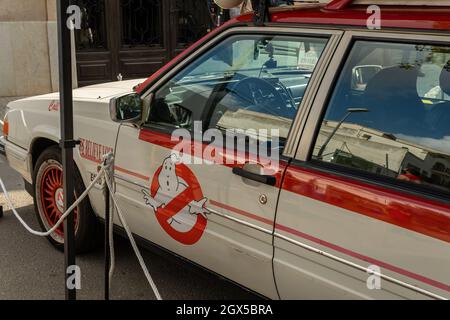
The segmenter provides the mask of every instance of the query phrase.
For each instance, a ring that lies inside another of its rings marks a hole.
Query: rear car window
[[[313,153],[314,160],[418,184],[446,192],[450,192],[450,47],[418,44],[402,44],[383,42],[358,41],[354,44],[332,95],[318,135]]]

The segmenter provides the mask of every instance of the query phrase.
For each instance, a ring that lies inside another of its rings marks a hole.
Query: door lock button
[[[260,203],[264,205],[267,204],[268,200],[267,196],[264,194],[262,195],[261,195],[259,199]]]

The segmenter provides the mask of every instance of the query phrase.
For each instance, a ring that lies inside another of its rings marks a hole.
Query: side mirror
[[[111,99],[110,104],[110,114],[111,118],[114,122],[118,122],[123,123],[140,121],[142,117],[143,109],[143,102],[139,94],[135,93],[131,93],[129,94]]]

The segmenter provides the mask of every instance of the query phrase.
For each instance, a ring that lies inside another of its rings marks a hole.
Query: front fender
[[[39,125],[33,130],[32,135],[31,142],[28,149],[29,151],[31,164],[30,167],[34,171],[34,165],[36,162],[38,156],[46,149],[38,150],[35,149],[38,148],[42,141],[47,141],[53,145],[60,145],[60,133],[59,128],[52,127],[43,125]],[[81,172],[84,168],[80,156],[76,149],[74,149],[74,160],[75,164]],[[44,148],[49,146],[49,144],[44,143]]]

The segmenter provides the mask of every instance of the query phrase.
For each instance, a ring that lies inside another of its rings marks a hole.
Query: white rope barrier
[[[115,254],[114,233],[114,218],[115,208],[114,203],[110,202],[110,206],[109,227],[109,243],[110,255],[110,259],[111,265],[110,263],[109,278],[109,283],[111,284],[115,269]],[[110,197],[113,192],[110,189]],[[106,188],[108,188],[109,189],[107,185]]]
[[[139,250],[132,233],[125,219],[122,211],[118,204],[118,202],[113,191],[113,189],[110,183],[110,178],[107,172],[105,170],[105,181],[110,191],[110,194],[113,201],[114,205],[117,209],[118,217],[128,236],[134,251],[144,273],[158,301],[163,299],[162,298],[152,277]],[[111,263],[112,270],[115,263]]]
[[[0,177],[0,186],[3,191],[5,195],[6,200],[9,207],[12,211],[15,216],[27,231],[36,236],[43,237],[47,237],[57,230],[71,212],[87,197],[90,191],[100,179],[105,172],[105,168],[102,167],[101,171],[89,186],[83,193],[61,217],[55,225],[51,229],[46,232],[37,231],[33,229],[24,221],[16,210],[13,204],[8,192],[2,179]]]
[[[17,219],[27,231],[36,236],[43,237],[47,237],[57,230],[71,212],[87,197],[89,193],[102,177],[105,177],[105,187],[109,189],[109,193],[112,200],[110,209],[111,211],[109,223],[110,227],[108,231],[110,240],[109,244],[110,248],[111,265],[110,266],[109,274],[110,284],[114,274],[115,266],[115,262],[114,239],[113,235],[114,227],[114,209],[116,208],[119,219],[126,232],[136,256],[147,280],[152,289],[157,300],[163,300],[156,285],[148,269],[137,245],[132,233],[118,204],[108,171],[111,168],[113,159],[112,154],[109,154],[104,157],[104,162],[97,176],[86,189],[83,193],[70,207],[61,217],[55,225],[49,230],[45,232],[37,231],[33,229],[24,221],[15,208],[10,197],[8,192],[2,179],[0,177],[0,186],[5,196],[7,204]]]

